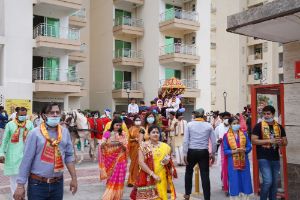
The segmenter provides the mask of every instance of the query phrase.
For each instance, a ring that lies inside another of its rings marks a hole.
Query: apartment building
[[[210,109],[210,63],[209,40],[210,28],[209,15],[210,5],[209,1],[187,0],[159,0],[155,1],[133,0],[91,1],[91,71],[90,104],[92,109],[112,108],[118,110],[127,110],[128,98],[134,98],[138,100],[145,100],[147,104],[156,97],[164,81],[173,77],[180,78],[187,88],[182,100],[187,109],[191,110],[199,106]]]
[[[211,95],[212,101],[212,109],[223,111],[225,102],[223,94],[226,92],[226,104],[227,110],[234,113],[241,112],[244,106],[251,103],[251,96],[250,91],[251,85],[264,84],[273,84],[283,82],[283,60],[282,45],[277,43],[266,41],[244,36],[231,34],[226,32],[227,24],[227,16],[261,5],[271,1],[257,0],[244,0],[242,1],[236,0],[231,1],[213,0],[211,8],[211,21],[212,25],[211,32],[211,57],[211,77],[212,91]]]
[[[78,68],[88,66],[88,58],[84,52],[84,48],[89,41],[88,34],[85,34],[84,40],[81,39],[81,29],[85,29],[87,25],[87,21],[85,13],[84,6],[89,6],[89,1],[83,2],[80,0],[58,0],[54,1],[48,0],[0,0],[0,7],[0,46],[0,91],[4,105],[7,100],[15,99],[20,100],[27,100],[31,102],[33,111],[39,111],[45,103],[53,101],[60,102],[65,110],[80,108],[80,98],[87,95],[87,90],[84,86],[84,82],[88,77],[87,69],[80,69]],[[80,70],[85,76],[79,75]]]

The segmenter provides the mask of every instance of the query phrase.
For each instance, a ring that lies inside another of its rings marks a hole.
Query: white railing
[[[118,49],[113,52],[114,59],[115,58],[125,58],[123,57],[130,58],[134,58],[141,59],[143,58],[143,54],[141,50],[138,51],[126,48],[120,48],[122,49]]]
[[[170,45],[162,46],[160,49],[160,55],[164,55],[176,53],[181,54],[197,56],[198,54],[198,48],[194,45],[188,45],[179,43],[175,43]]]
[[[200,88],[198,86],[198,80],[188,79],[180,79],[180,80],[184,86],[188,89],[196,89]],[[166,81],[170,79],[161,79],[159,82],[160,87],[162,87],[162,86],[165,82]]]
[[[118,82],[114,82],[113,85],[114,90],[121,89],[127,90],[125,89],[134,90],[143,90],[143,86],[142,82],[128,81],[124,82],[116,81]]]
[[[140,19],[133,18],[126,16],[122,16],[120,17],[116,17],[118,18],[114,19],[114,26],[126,25],[134,27],[142,27],[144,26],[143,21],[144,20]]]
[[[33,81],[38,80],[43,80],[60,81],[79,82],[81,82],[81,78],[79,78],[78,73],[77,71],[69,70],[68,69],[64,70],[57,68],[43,67],[33,68],[32,77]],[[64,75],[65,76],[65,80],[64,80],[60,77],[64,77],[60,75]]]
[[[86,18],[86,10],[84,9],[80,9],[82,10],[79,10],[73,13],[71,16],[75,16],[81,18]]]
[[[175,18],[179,19],[183,19],[185,20],[198,22],[199,20],[199,16],[198,12],[194,11],[186,11],[181,9],[171,8],[172,9],[167,9],[165,12],[160,14],[160,22],[161,22],[173,19]]]
[[[34,27],[33,33],[33,37],[34,39],[39,36],[43,36],[52,37],[63,39],[78,40],[80,40],[80,30],[75,28],[70,28],[58,26],[51,25],[44,23],[42,23]]]

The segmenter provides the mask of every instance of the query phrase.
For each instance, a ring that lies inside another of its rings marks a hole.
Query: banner
[[[7,112],[9,116],[13,113],[15,112],[15,108],[18,107],[23,107],[27,108],[28,112],[27,110],[27,115],[31,115],[32,113],[32,104],[31,100],[27,99],[6,99],[5,102],[5,109]]]

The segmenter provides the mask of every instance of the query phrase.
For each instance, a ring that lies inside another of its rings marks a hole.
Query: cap
[[[194,109],[193,114],[201,116],[205,116],[204,115],[205,112],[203,108],[200,108],[195,110]]]

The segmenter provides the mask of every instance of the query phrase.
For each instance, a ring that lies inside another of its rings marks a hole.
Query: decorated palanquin
[[[185,92],[186,86],[179,80],[174,77],[165,81],[162,86],[160,91],[160,95],[164,98],[170,96],[177,96],[183,94]]]

